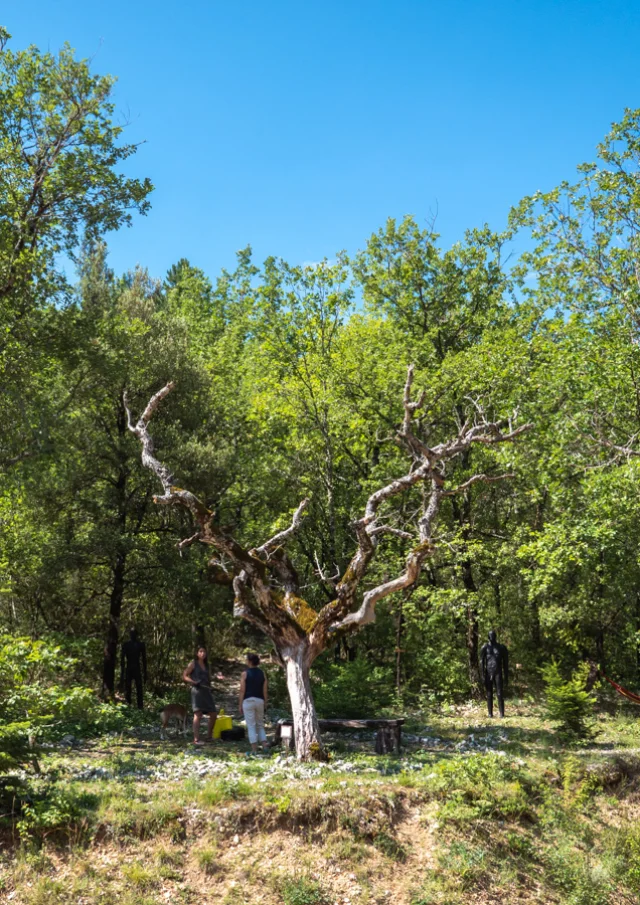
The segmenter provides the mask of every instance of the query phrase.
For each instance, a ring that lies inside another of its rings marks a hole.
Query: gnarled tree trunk
[[[283,648],[280,653],[284,663],[293,719],[296,750],[297,757],[302,760],[312,759],[323,759],[324,751],[321,740],[315,706],[311,689],[309,646],[305,641],[296,646]]]
[[[363,516],[353,524],[357,547],[347,568],[335,587],[335,597],[317,613],[301,598],[299,576],[284,547],[298,528],[308,501],[303,501],[295,512],[290,527],[279,532],[259,547],[247,550],[215,523],[214,516],[192,492],[175,487],[171,471],[156,458],[148,423],[162,399],[173,389],[171,383],[154,395],[135,425],[128,415],[129,429],[142,441],[142,463],[156,474],[163,486],[164,494],[154,498],[158,504],[177,505],[189,510],[197,527],[196,534],[177,545],[181,548],[197,542],[216,548],[220,558],[213,557],[208,564],[212,574],[227,582],[232,581],[235,593],[234,614],[252,623],[272,640],[285,666],[293,717],[297,756],[303,760],[325,758],[308,674],[314,658],[349,634],[374,621],[377,602],[391,594],[416,586],[425,560],[434,549],[432,534],[442,498],[467,491],[476,482],[500,480],[513,475],[476,475],[451,490],[446,485],[446,464],[469,449],[472,443],[492,444],[511,441],[530,425],[513,429],[508,421],[487,421],[478,403],[474,403],[472,415],[461,425],[456,437],[429,447],[413,430],[414,413],[424,405],[424,393],[417,402],[411,399],[413,368],[409,369],[403,397],[404,416],[398,439],[412,457],[411,470],[369,495]],[[359,595],[359,588],[382,537],[389,533],[411,542],[402,573]],[[380,520],[387,502],[421,484],[428,488],[423,509],[412,531],[397,528]],[[501,429],[509,424],[507,434]]]

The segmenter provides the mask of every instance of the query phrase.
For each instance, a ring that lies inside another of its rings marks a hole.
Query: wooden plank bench
[[[399,754],[401,746],[401,736],[402,726],[405,720],[401,719],[318,719],[320,731],[339,731],[351,729],[377,729],[376,744],[376,753],[383,754],[393,751]],[[292,748],[294,744],[293,733],[293,722],[290,718],[281,721],[276,725],[275,736],[275,742],[280,743],[282,736],[282,726],[291,727],[291,734],[287,734]]]

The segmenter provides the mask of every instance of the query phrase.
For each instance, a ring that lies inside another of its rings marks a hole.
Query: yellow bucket
[[[221,709],[216,719],[213,732],[213,738],[220,738],[221,732],[233,728],[233,722],[232,717],[225,715],[223,709]]]

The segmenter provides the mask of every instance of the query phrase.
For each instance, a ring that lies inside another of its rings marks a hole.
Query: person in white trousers
[[[257,654],[249,654],[247,658],[247,669],[242,673],[239,696],[239,709],[244,715],[252,752],[257,753],[258,741],[262,744],[265,751],[268,747],[264,723],[264,714],[268,698],[268,683],[265,674],[259,667],[260,659]]]

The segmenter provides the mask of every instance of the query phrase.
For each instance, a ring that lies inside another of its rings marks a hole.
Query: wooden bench
[[[318,719],[320,731],[341,731],[347,729],[378,729],[375,747],[377,753],[382,754],[393,752],[399,753],[401,746],[401,732],[404,719]],[[282,739],[282,726],[291,727],[291,732],[286,734],[290,747],[294,747],[293,726],[293,720],[287,719],[281,721],[276,725],[275,736],[275,742],[279,743]]]

